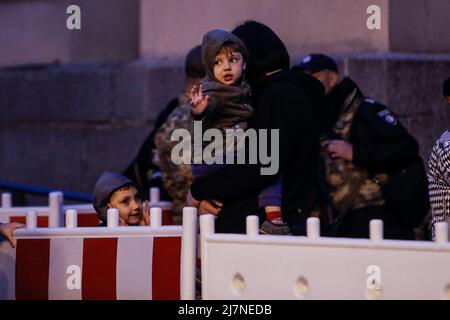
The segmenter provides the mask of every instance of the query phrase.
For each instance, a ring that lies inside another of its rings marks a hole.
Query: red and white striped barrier
[[[40,206],[16,207],[12,206],[11,193],[2,193],[1,197],[0,222],[6,223],[9,222],[15,222],[26,223],[26,214],[29,212],[36,212],[37,216],[37,227],[63,227],[65,219],[64,214],[66,211],[72,209],[78,211],[78,226],[83,227],[93,227],[98,226],[100,222],[97,214],[92,204],[76,204],[64,205],[62,192],[57,191],[49,193],[49,206]],[[165,201],[160,201],[160,193],[159,188],[150,188],[150,208],[162,208],[162,225],[173,225],[173,207],[172,203]]]
[[[196,215],[196,208],[185,208],[183,214],[183,226],[161,226],[161,209],[153,208],[151,212],[151,227],[118,227],[118,212],[115,208],[108,210],[108,227],[77,228],[77,214],[75,210],[69,210],[66,214],[66,228],[33,228],[36,223],[36,214],[30,213],[27,217],[27,229],[19,229],[13,232],[18,241],[15,250],[5,242],[0,243],[0,272],[6,276],[0,278],[0,299],[155,299],[195,299]]]
[[[174,225],[173,214],[173,205],[171,202],[165,201],[161,201],[160,198],[160,192],[159,188],[153,187],[155,188],[150,188],[149,192],[150,198],[149,204],[150,208],[156,207],[162,209],[162,225]]]
[[[258,218],[253,216],[247,218],[247,235],[214,234],[214,217],[210,215],[200,216],[202,275],[202,299],[450,299],[450,245],[448,241],[448,228],[446,223],[436,224],[436,242],[383,240],[383,221],[375,220],[370,222],[371,239],[349,239],[320,237],[319,219],[315,218],[307,219],[307,237],[259,235]]]
[[[64,214],[67,210],[72,209],[77,210],[78,214],[78,225],[81,227],[87,227],[96,226],[100,223],[96,212],[92,205],[93,204],[78,204],[64,205],[63,200],[63,194],[60,192],[51,192],[49,195],[49,206],[35,206],[15,207],[11,205],[11,194],[7,193],[2,193],[2,206],[0,209],[0,222],[6,223],[9,222],[19,222],[25,224],[26,222],[26,216],[28,212],[35,212],[37,215],[37,227],[63,227],[65,219]]]

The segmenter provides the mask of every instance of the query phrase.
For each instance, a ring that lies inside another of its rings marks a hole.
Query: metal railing
[[[8,182],[0,181],[0,190],[4,190],[9,191],[15,194],[21,199],[23,199],[25,195],[29,194],[32,195],[43,196],[48,197],[48,193],[55,191],[55,189],[37,186],[26,185]],[[91,194],[72,192],[62,191],[64,199],[82,202],[92,202],[92,196]]]

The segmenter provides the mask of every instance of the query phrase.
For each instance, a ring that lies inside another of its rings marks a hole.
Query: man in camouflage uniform
[[[190,132],[193,121],[190,110],[189,102],[185,101],[185,103],[177,107],[169,116],[167,120],[158,131],[155,136],[156,153],[153,162],[159,166],[161,170],[163,183],[165,188],[171,197],[174,208],[174,220],[175,224],[181,223],[182,208],[186,205],[186,196],[192,183],[194,178],[191,169],[190,164],[175,164],[172,160],[171,156],[173,148],[179,141],[171,141],[171,135],[175,129],[186,129]],[[185,149],[186,152],[191,151]],[[192,145],[189,142],[189,147]]]
[[[190,93],[192,86],[205,76],[205,69],[202,62],[201,55],[201,46],[199,45],[191,49],[186,56],[185,64],[184,68],[186,79],[183,91],[179,97],[173,98],[160,113],[156,119],[154,128],[147,137],[140,148],[138,153],[131,163],[123,172],[124,175],[131,179],[142,193],[142,198],[149,199],[149,188],[153,187],[157,187],[161,189],[161,199],[169,200],[175,195],[175,202],[176,210],[179,216],[181,211],[179,203],[180,198],[175,190],[177,186],[168,182],[171,177],[169,167],[164,173],[159,166],[158,153],[156,142],[156,135],[162,126],[169,122],[168,118],[176,108],[190,102]],[[180,185],[180,190],[184,190],[184,185]],[[166,176],[166,181],[163,180],[162,176]],[[171,190],[166,190],[168,185]],[[161,145],[166,142],[160,142]]]
[[[299,66],[303,71],[311,74],[321,81],[326,91],[326,100],[321,111],[321,122],[327,124],[322,127],[322,156],[325,166],[325,173],[331,206],[335,216],[334,235],[344,237],[369,237],[369,222],[373,219],[380,219],[384,221],[385,238],[414,239],[414,234],[412,228],[405,226],[387,204],[381,186],[388,181],[388,176],[398,172],[413,163],[418,156],[418,144],[387,107],[363,96],[359,88],[350,78],[346,77],[340,82],[336,63],[329,57],[322,54],[312,54],[305,57]]]
[[[186,73],[187,79],[185,89],[181,96],[178,98],[179,103],[158,130],[155,135],[154,141],[156,147],[153,154],[153,163],[159,167],[161,171],[163,186],[172,199],[174,214],[174,220],[175,224],[181,224],[182,210],[186,203],[186,196],[194,179],[191,171],[190,164],[182,164],[178,165],[173,162],[171,157],[172,149],[179,142],[175,141],[171,141],[171,136],[174,130],[179,129],[184,129],[191,131],[193,119],[190,108],[191,92],[192,87],[200,81],[205,76],[205,70],[201,58],[201,46],[196,46],[189,54],[186,60]],[[185,151],[190,154],[190,149]]]

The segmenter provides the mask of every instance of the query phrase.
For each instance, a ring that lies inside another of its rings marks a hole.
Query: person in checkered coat
[[[448,222],[450,226],[450,130],[446,130],[436,142],[433,148],[428,164],[429,195],[432,213],[432,236],[434,240],[434,226],[436,222]],[[443,94],[450,106],[450,77],[443,83]]]

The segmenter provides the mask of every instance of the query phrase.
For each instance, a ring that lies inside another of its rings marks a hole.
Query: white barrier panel
[[[309,220],[307,226],[315,230],[308,230],[308,237],[260,235],[249,234],[243,235],[214,233],[214,218],[210,215],[200,216],[201,237],[202,281],[202,299],[450,299],[450,245],[447,241],[447,224],[443,223],[436,228],[438,242],[382,240],[382,221],[371,221],[371,239],[352,239],[319,237],[317,220]]]
[[[158,208],[162,209],[162,225],[172,225],[174,224],[173,215],[173,205],[171,202],[165,201],[161,201],[160,198],[160,189],[156,187],[153,187],[149,189],[149,204],[150,208]]]
[[[72,210],[66,214],[67,228],[43,228],[19,229],[13,232],[18,241],[15,250],[4,240],[0,245],[0,287],[0,299],[164,299],[195,299],[195,276],[196,242],[191,240],[196,237],[196,208],[185,208],[183,215],[186,222],[183,226],[135,227],[100,227],[80,228],[76,227],[76,212]],[[109,209],[108,217],[118,214],[115,209]]]
[[[173,205],[171,202],[165,201],[150,201],[149,204],[150,208],[158,208],[162,210],[162,225],[172,225],[174,224],[173,217]],[[154,188],[158,190],[160,189],[156,188]]]

